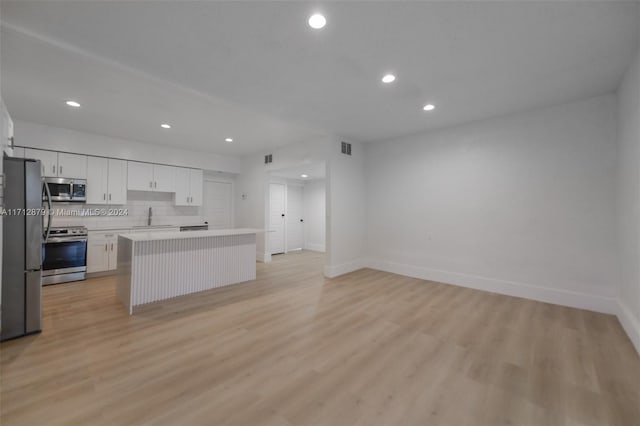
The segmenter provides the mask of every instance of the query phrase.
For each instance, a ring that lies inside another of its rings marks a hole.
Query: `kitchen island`
[[[143,232],[122,234],[118,235],[118,277],[117,294],[119,299],[127,308],[131,316],[137,306],[220,287],[256,279],[256,234],[264,231],[256,229],[242,228],[183,232]]]

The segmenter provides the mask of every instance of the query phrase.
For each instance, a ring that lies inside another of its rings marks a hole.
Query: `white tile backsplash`
[[[85,226],[90,229],[140,226],[147,224],[148,210],[151,206],[153,211],[152,225],[183,225],[202,224],[205,220],[202,216],[202,207],[174,206],[174,193],[167,193],[136,191],[128,191],[127,204],[110,206],[100,205],[62,203],[53,203],[53,209],[55,213],[52,220],[52,226],[56,227],[63,226]],[[123,209],[128,212],[123,216],[115,215],[107,215],[91,216],[87,211],[96,209],[113,210]]]

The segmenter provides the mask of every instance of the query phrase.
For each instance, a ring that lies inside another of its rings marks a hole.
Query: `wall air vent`
[[[264,163],[267,164],[268,164],[272,163],[273,159],[272,158],[272,154],[267,154],[269,155],[265,155],[265,158]]]
[[[349,143],[342,141],[341,144],[341,152],[346,155],[351,155],[351,143]]]

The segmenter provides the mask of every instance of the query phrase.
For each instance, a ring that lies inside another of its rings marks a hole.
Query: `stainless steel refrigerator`
[[[4,207],[6,213],[3,219],[2,305],[1,341],[41,331],[41,276],[43,237],[43,217],[40,213],[42,206],[42,185],[40,160],[5,157],[3,161],[4,173]]]

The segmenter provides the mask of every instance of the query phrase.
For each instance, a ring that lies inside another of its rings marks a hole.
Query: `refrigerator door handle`
[[[47,214],[48,218],[46,231],[43,236],[45,244],[48,241],[51,229],[51,214],[52,206],[51,195],[49,187],[47,183],[48,182],[44,182],[44,187],[47,195],[46,199],[48,206]]]

